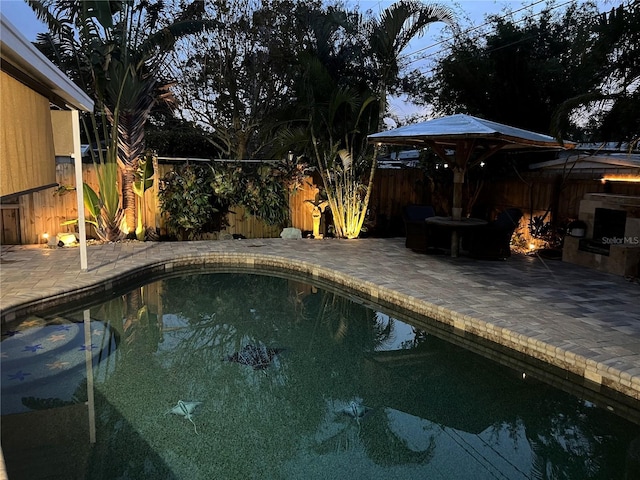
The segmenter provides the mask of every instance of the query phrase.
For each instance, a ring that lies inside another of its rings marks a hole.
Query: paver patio
[[[296,240],[266,239],[162,243],[134,242],[88,246],[89,270],[80,272],[78,248],[47,249],[42,246],[3,246],[0,261],[0,302],[2,321],[11,321],[17,314],[65,298],[73,291],[78,295],[94,296],[111,287],[117,279],[165,271],[184,265],[202,265],[261,266],[298,272],[353,288],[371,297],[390,302],[455,327],[460,334],[468,332],[524,353],[640,401],[640,286],[637,282],[554,260],[544,260],[533,256],[515,255],[506,261],[480,261],[465,257],[454,258],[417,254],[405,248],[403,238],[346,240]]]

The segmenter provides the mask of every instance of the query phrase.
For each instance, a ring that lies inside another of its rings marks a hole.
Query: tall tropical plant
[[[117,165],[114,161],[110,163],[96,163],[95,167],[98,178],[99,191],[95,192],[92,187],[85,183],[83,185],[84,200],[85,206],[89,213],[92,219],[87,222],[94,225],[98,238],[104,241],[114,242],[122,239],[123,235],[120,225],[122,221],[124,212],[120,207],[119,191],[115,188],[118,184],[116,179],[118,175]]]
[[[344,11],[333,6],[322,10],[316,10],[308,19],[304,36],[307,40],[303,51],[298,54],[292,90],[296,102],[287,115],[291,120],[286,127],[279,130],[278,143],[302,157],[310,158],[320,174],[328,204],[332,212],[335,235],[342,238],[357,238],[362,227],[372,189],[376,166],[365,137],[376,128],[377,115],[375,95],[369,87],[365,62],[366,42],[361,34],[362,17],[356,13]]]
[[[352,79],[345,81],[346,66],[337,65],[339,58],[349,59],[338,48],[333,55],[309,55],[301,59],[299,80],[296,86],[296,93],[300,101],[298,113],[308,116],[303,126],[296,130],[287,132],[286,139],[291,144],[306,145],[306,154],[313,158],[322,179],[325,193],[333,218],[335,233],[340,238],[357,238],[364,222],[372,189],[377,162],[365,138],[377,127],[377,103],[374,95],[365,82]]]
[[[137,223],[135,233],[138,240],[144,240],[145,236],[145,231],[143,223],[143,216],[145,208],[145,192],[152,187],[154,182],[153,178],[155,171],[154,165],[157,163],[157,156],[154,151],[147,150],[142,158],[138,161],[138,167],[135,173],[135,179],[133,187],[133,191],[138,198],[138,202]]]
[[[371,95],[365,98],[358,98],[354,92],[346,88],[337,90],[331,98],[328,109],[324,112],[316,110],[310,121],[311,142],[317,165],[323,181],[324,190],[332,213],[336,235],[341,238],[353,239],[358,237],[365,220],[376,168],[375,153],[371,155],[364,145],[358,143],[359,125],[367,115],[371,125],[373,108],[375,98]],[[342,138],[336,138],[335,126],[338,114],[352,118],[353,128],[344,132]]]
[[[305,153],[315,160],[333,217],[336,236],[353,239],[359,235],[365,220],[377,165],[377,152],[366,142],[367,135],[382,127],[382,121],[386,112],[386,98],[389,89],[397,86],[402,65],[400,55],[412,39],[424,32],[430,23],[441,21],[454,25],[454,16],[448,8],[436,5],[425,5],[417,1],[401,0],[384,11],[379,19],[366,20],[355,11],[345,11],[331,6],[310,19],[306,35],[310,42],[304,52],[298,56],[299,74],[294,89],[297,103],[294,119],[304,115],[304,127],[287,131],[281,138],[283,144],[293,146],[305,144]]]
[[[387,97],[389,88],[394,86],[398,81],[401,68],[401,53],[408,45],[411,40],[425,33],[431,23],[444,22],[456,30],[455,16],[452,10],[442,5],[434,4],[425,4],[416,0],[402,0],[393,4],[382,12],[378,19],[372,18],[366,25],[370,49],[370,55],[374,63],[374,70],[377,81],[377,94],[380,102],[378,128],[383,130],[384,126],[383,120],[387,109]]]
[[[124,235],[121,228],[124,212],[121,207],[118,177],[117,154],[115,146],[107,141],[106,150],[102,148],[101,138],[110,138],[106,123],[99,125],[94,113],[90,113],[88,119],[83,117],[83,124],[85,132],[88,136],[90,143],[96,145],[95,149],[90,146],[89,150],[94,166],[98,180],[98,192],[94,191],[88,184],[83,183],[84,204],[92,219],[88,222],[93,224],[97,235],[101,240],[114,242],[122,239]],[[111,134],[115,133],[117,126],[113,125]]]
[[[136,228],[136,199],[134,184],[140,156],[144,150],[144,127],[154,106],[159,102],[172,102],[173,98],[169,89],[172,82],[163,76],[169,54],[178,38],[201,31],[211,23],[198,19],[204,4],[196,0],[174,16],[170,15],[163,1],[112,0],[26,0],[38,17],[49,26],[49,35],[40,40],[50,39],[49,48],[55,47],[59,50],[54,59],[66,59],[66,68],[74,71],[72,77],[82,80],[85,90],[91,93],[104,110],[115,134],[106,139],[117,151],[118,163],[122,171],[122,195],[128,232]]]

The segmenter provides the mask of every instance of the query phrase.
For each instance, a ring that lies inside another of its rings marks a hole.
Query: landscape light
[[[608,182],[606,181],[625,182],[640,183],[640,175],[628,174],[605,174],[601,179],[602,184]]]
[[[76,234],[68,233],[61,233],[57,235],[58,245],[59,246],[71,246],[77,243],[77,239],[75,235]]]

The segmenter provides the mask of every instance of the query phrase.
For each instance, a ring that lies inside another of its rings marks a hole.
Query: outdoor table
[[[437,228],[443,228],[451,230],[451,257],[457,257],[459,252],[459,231],[480,227],[489,223],[485,220],[477,218],[468,218],[454,219],[451,217],[435,216],[426,218],[425,221],[428,225],[431,225]]]

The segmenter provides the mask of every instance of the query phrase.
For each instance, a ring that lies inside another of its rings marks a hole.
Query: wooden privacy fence
[[[600,175],[584,174],[579,173],[573,174],[563,182],[561,176],[547,173],[530,172],[523,175],[523,179],[512,178],[495,181],[484,187],[476,204],[490,206],[495,212],[510,207],[518,207],[526,213],[531,212],[544,212],[549,209],[555,220],[560,221],[577,219],[580,202],[586,193],[610,193],[618,195],[640,196],[640,184],[636,183],[613,182],[605,184],[598,179]]]
[[[577,219],[581,201],[587,193],[609,193],[619,195],[640,196],[640,184],[619,182],[603,183],[598,179],[602,174],[579,173],[573,173],[567,178],[563,180],[562,175],[542,171],[524,173],[521,178],[511,178],[494,181],[489,185],[485,185],[476,204],[479,211],[487,211],[494,215],[505,208],[516,207],[521,209],[524,214],[517,232],[525,245],[533,245],[537,248],[542,246],[539,241],[531,237],[528,226],[533,217],[544,217],[544,223],[553,223],[557,227],[561,227],[570,221]]]
[[[579,203],[585,193],[600,192],[610,189],[611,193],[626,195],[640,195],[640,184],[618,183],[607,186],[589,176],[573,175],[562,186],[555,175],[532,173],[524,174],[525,182],[517,178],[500,180],[484,186],[476,205],[493,214],[507,207],[517,207],[523,210],[527,219],[532,211],[534,215],[542,215],[551,205],[551,214],[555,220],[572,219],[577,218]],[[52,234],[74,231],[74,226],[60,226],[65,222],[77,218],[76,197],[74,192],[62,195],[54,194],[55,188],[20,196],[16,203],[1,205],[2,244],[20,243],[27,244],[44,243],[42,233]],[[367,226],[372,234],[383,236],[403,235],[402,207],[408,204],[433,204],[433,200],[443,196],[432,190],[432,186],[424,173],[418,169],[378,169],[369,209]],[[240,207],[235,205],[228,217],[227,232],[242,235],[248,238],[278,237],[282,228],[268,225]],[[291,225],[304,231],[311,231],[313,227],[310,207],[305,201],[315,199],[318,189],[313,178],[308,177],[301,189],[290,196],[290,213]],[[157,181],[145,194],[144,225],[157,227],[162,231],[164,224],[157,200]],[[57,181],[62,186],[74,184],[74,168],[72,163],[59,163],[56,168]],[[84,164],[83,171],[85,181],[97,190],[97,177],[92,164]],[[160,163],[158,175],[162,177],[175,166]]]
[[[76,196],[74,191],[58,195],[54,188],[20,196],[15,204],[3,205],[2,212],[2,244],[31,244],[44,243],[43,233],[51,235],[75,231],[75,225],[61,226],[66,222],[77,218]],[[408,203],[423,203],[425,194],[422,172],[414,169],[404,170],[378,170],[369,209],[370,221],[385,228],[394,227],[399,228],[402,206]],[[227,233],[243,235],[248,238],[259,238],[278,237],[282,227],[269,225],[247,212],[242,206],[233,206],[227,218],[229,225],[226,229]],[[313,227],[310,207],[306,200],[314,200],[318,192],[317,182],[311,176],[302,183],[302,188],[290,195],[290,215],[291,225],[304,231],[312,231]],[[163,232],[164,220],[161,214],[157,198],[157,181],[145,194],[145,206],[143,214],[143,221],[146,226],[154,226]],[[72,186],[75,182],[73,163],[67,161],[56,165],[56,180],[62,186]],[[83,180],[97,190],[98,180],[93,164],[83,164]],[[163,177],[174,165],[159,164],[158,178]],[[89,237],[93,235],[92,226],[88,230]]]
[[[75,225],[62,226],[64,223],[77,218],[76,194],[73,190],[60,194],[53,188],[19,196],[16,203],[2,205],[1,216],[2,244],[32,244],[45,243],[43,234],[53,235],[75,231]],[[248,238],[266,238],[279,236],[282,227],[269,225],[249,213],[242,206],[233,206],[228,216],[229,225],[226,230],[230,233],[243,235]],[[310,211],[305,203],[307,199],[313,200],[318,190],[311,183],[310,177],[301,189],[290,196],[290,205],[292,225],[303,230],[312,230],[313,225]],[[164,220],[160,212],[157,194],[157,181],[145,194],[145,207],[143,213],[143,223],[148,227],[154,226],[162,232],[164,228]],[[56,165],[56,180],[60,186],[72,186],[76,183],[73,163],[64,162]],[[98,187],[97,174],[92,164],[83,164],[83,180],[97,191]],[[158,178],[162,178],[167,172],[173,169],[173,165],[159,164]],[[93,236],[93,229],[89,226],[87,236]]]

